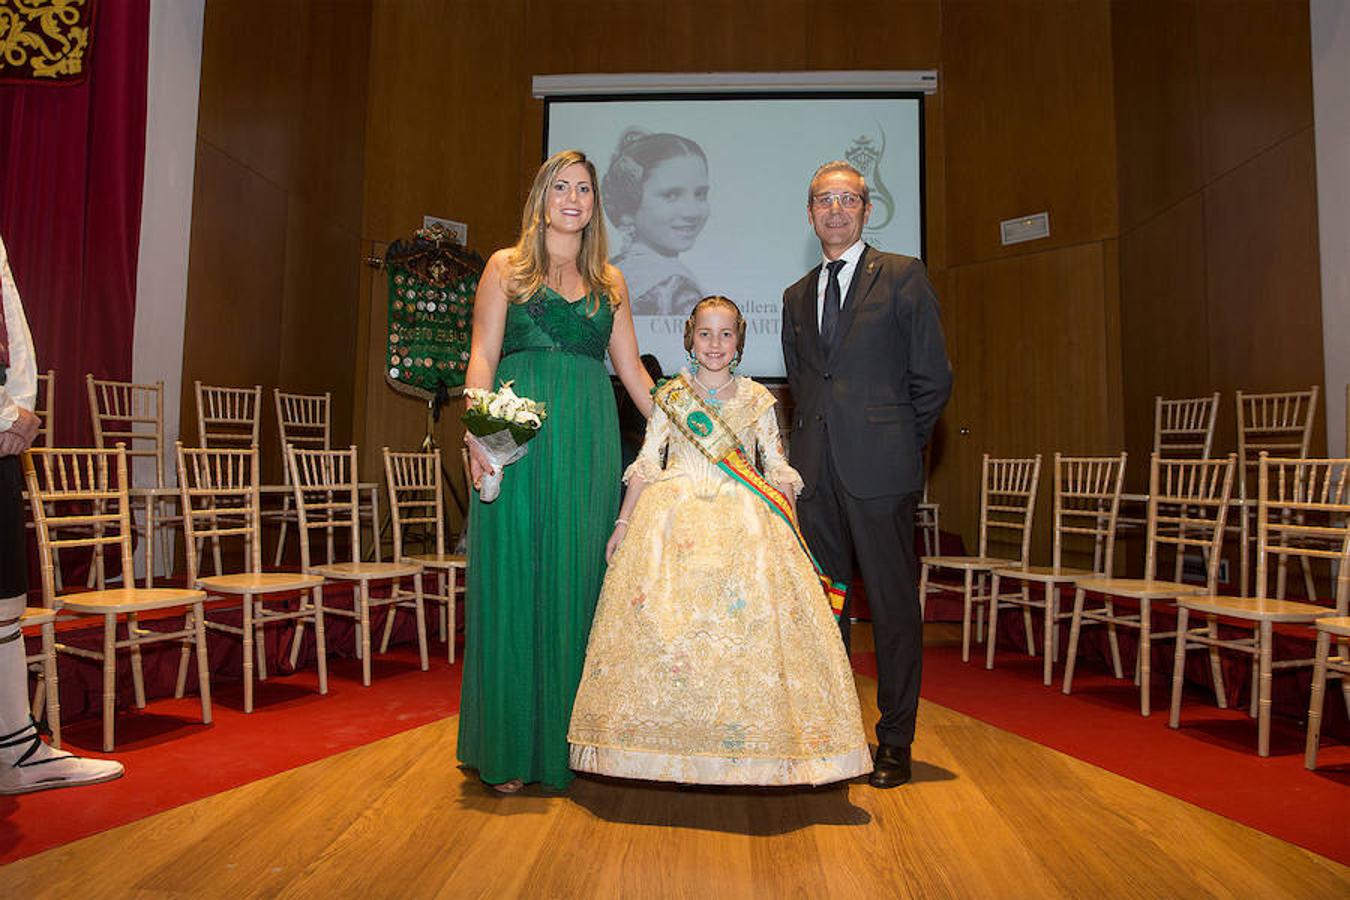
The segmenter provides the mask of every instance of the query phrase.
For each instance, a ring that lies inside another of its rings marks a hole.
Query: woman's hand
[[[488,459],[486,454],[478,443],[472,439],[466,432],[465,441],[468,451],[470,475],[474,489],[480,488],[482,478],[495,472],[494,468]]]
[[[605,559],[607,564],[611,562],[614,555],[626,535],[628,523],[624,521],[615,523],[615,527],[606,545],[605,554]]]

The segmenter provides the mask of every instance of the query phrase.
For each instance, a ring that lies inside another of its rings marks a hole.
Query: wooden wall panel
[[[1209,328],[1205,291],[1204,248],[1204,205],[1198,192],[1126,234],[1120,240],[1120,289],[1122,376],[1125,395],[1124,412],[1125,447],[1131,455],[1131,487],[1143,491],[1147,477],[1147,455],[1151,451],[1154,422],[1154,398],[1160,395],[1167,398],[1202,396],[1212,392],[1208,341],[1203,339]]]
[[[1106,305],[1107,251],[1099,242],[952,269],[945,280],[952,333],[948,335],[956,381],[953,401],[946,416],[946,448],[943,465],[955,468],[955,496],[950,495],[951,481],[943,481],[944,520],[960,526],[968,544],[976,538],[980,456],[986,452],[996,456],[1027,456],[1042,453],[1047,465],[1056,450],[1078,454],[1119,452],[1119,421],[1111,418],[1113,365],[1107,346],[1111,324]],[[1034,548],[1042,559],[1049,551],[1049,477],[1044,482]]]
[[[949,264],[956,265],[1003,256],[1032,253],[1112,236],[1116,230],[1115,148],[1109,6],[1104,2],[1033,4],[990,2],[945,3],[942,8],[942,39]],[[1050,214],[1051,237],[1033,243],[1001,247],[998,221],[1044,209]]]
[[[1198,4],[1198,55],[1202,92],[1206,182],[1213,180],[1277,142],[1313,124],[1313,113],[1308,3],[1291,0],[1222,0]]]
[[[1199,106],[1200,91],[1196,42],[1196,3],[1192,0],[1151,0],[1112,5],[1112,41],[1116,70],[1114,93],[1116,115],[1121,229],[1127,230],[1200,189],[1204,182]]]
[[[183,443],[196,445],[198,431],[193,381],[197,378],[208,384],[248,386],[273,383],[280,351],[279,303],[285,279],[286,196],[276,185],[204,141],[199,141],[196,159],[184,343],[180,428]]]
[[[1275,146],[1207,187],[1204,194],[1209,353],[1213,386],[1225,392],[1226,433],[1233,429],[1231,393],[1239,388],[1251,392],[1304,389],[1324,378],[1313,132],[1309,127],[1296,136]],[[1318,414],[1317,447],[1325,447],[1325,414]]]
[[[941,62],[941,34],[942,4],[936,0],[819,0],[808,5],[806,11],[808,68],[830,70],[897,70],[939,68]]]

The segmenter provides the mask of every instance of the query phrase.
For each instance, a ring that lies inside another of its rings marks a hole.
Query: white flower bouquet
[[[471,441],[484,451],[494,469],[482,479],[479,491],[482,502],[491,502],[498,497],[505,466],[523,457],[527,451],[527,443],[538,433],[547,414],[544,404],[517,395],[512,388],[513,381],[506,381],[494,392],[476,388],[466,388],[464,392],[469,404],[463,418]]]

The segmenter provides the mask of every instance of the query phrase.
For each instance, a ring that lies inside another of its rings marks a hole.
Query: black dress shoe
[[[876,788],[892,788],[908,783],[911,779],[911,759],[910,746],[883,745],[879,747],[874,762],[874,770],[869,777],[869,784]]]

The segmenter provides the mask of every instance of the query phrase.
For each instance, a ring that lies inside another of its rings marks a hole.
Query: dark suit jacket
[[[784,292],[782,347],[795,406],[790,460],[804,478],[806,496],[814,490],[824,452],[830,452],[841,481],[849,493],[864,499],[920,491],[923,483],[922,451],[951,393],[952,376],[940,322],[937,299],[922,263],[911,257],[881,252],[867,245],[858,263],[840,314],[838,339],[828,357],[821,344],[817,314],[818,266]]]

